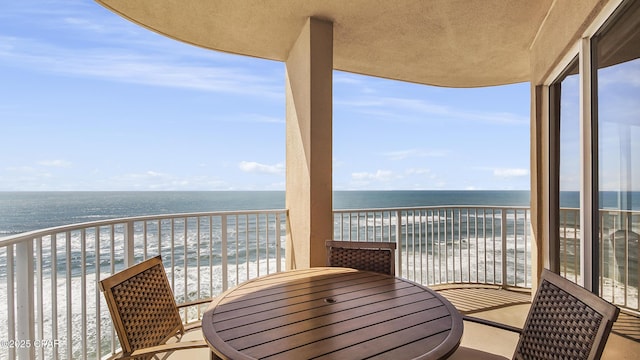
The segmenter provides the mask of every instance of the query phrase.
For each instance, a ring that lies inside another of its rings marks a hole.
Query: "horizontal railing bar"
[[[7,246],[35,238],[47,236],[54,234],[62,233],[68,231],[80,230],[82,228],[98,227],[134,222],[157,220],[165,220],[185,218],[190,218],[226,215],[231,216],[235,215],[256,214],[267,214],[275,212],[286,212],[286,209],[265,209],[263,210],[218,211],[212,212],[197,212],[151,215],[138,216],[101,220],[79,223],[64,225],[42,229],[35,230],[13,235],[11,235],[0,238],[0,247]]]
[[[432,206],[406,207],[395,207],[373,208],[349,209],[334,209],[332,213],[354,213],[379,212],[383,211],[387,212],[402,211],[426,210],[443,209],[510,209],[529,210],[529,207],[525,206],[507,206],[485,205],[436,205]]]

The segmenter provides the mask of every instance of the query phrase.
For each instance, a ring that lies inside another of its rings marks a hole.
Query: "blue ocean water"
[[[0,237],[23,232],[68,224],[134,216],[193,212],[240,210],[285,209],[285,193],[281,191],[208,191],[177,192],[167,191],[165,192],[0,192]],[[529,191],[335,191],[333,199],[333,209],[393,208],[450,205],[529,206]]]

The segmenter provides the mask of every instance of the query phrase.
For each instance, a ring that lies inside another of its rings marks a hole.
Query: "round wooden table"
[[[384,359],[445,359],[457,349],[463,332],[462,318],[453,305],[433,290],[410,281],[386,275],[344,268],[312,268],[278,273],[251,280],[227,291],[215,298],[204,314],[202,328],[205,339],[218,357],[225,359]]]

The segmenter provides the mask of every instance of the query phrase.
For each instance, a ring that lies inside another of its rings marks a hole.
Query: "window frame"
[[[596,52],[598,37],[614,25],[627,6],[636,0],[612,0],[606,4],[586,29],[578,41],[574,43],[543,83],[540,93],[547,98],[542,103],[547,106],[541,110],[546,114],[548,157],[548,193],[549,209],[547,221],[549,225],[547,235],[549,251],[548,268],[558,274],[560,269],[559,222],[560,208],[559,204],[560,158],[560,84],[575,63],[576,56],[578,60],[578,68],[580,100],[580,240],[581,247],[580,260],[581,285],[597,295],[600,291],[599,217],[598,130],[598,108]]]

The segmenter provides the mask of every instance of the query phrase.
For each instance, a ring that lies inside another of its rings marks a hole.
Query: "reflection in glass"
[[[580,274],[580,220],[579,215],[580,167],[580,103],[578,63],[576,58],[567,69],[565,77],[556,86],[555,90],[559,95],[559,204],[560,208],[559,217],[559,236],[560,270],[561,274],[572,281],[577,282]]]
[[[599,228],[601,260],[601,279],[600,290],[603,297],[613,302],[634,308],[638,308],[638,297],[639,277],[638,259],[640,255],[638,244],[640,229],[640,1],[636,1],[624,10],[618,18],[593,40],[596,44],[597,88],[598,173]]]

